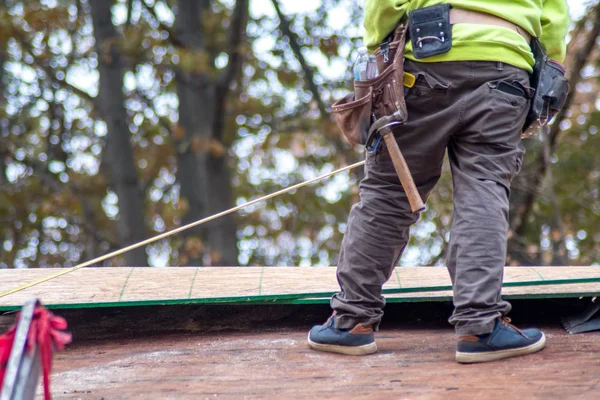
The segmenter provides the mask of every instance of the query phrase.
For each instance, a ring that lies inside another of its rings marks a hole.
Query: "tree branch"
[[[188,48],[178,37],[174,32],[173,28],[166,25],[159,19],[154,8],[148,5],[145,0],[140,0],[142,5],[150,14],[158,24],[160,29],[166,31],[169,36],[171,43],[177,47],[184,48]]]
[[[551,231],[550,238],[552,245],[552,256],[551,265],[568,265],[566,246],[564,241],[566,236],[558,202],[554,188],[554,183],[552,171],[551,154],[551,148],[550,137],[547,129],[542,130],[543,140],[543,150],[545,169],[547,191],[554,214],[554,227]],[[556,228],[558,234],[556,238],[554,234]]]
[[[0,185],[4,185],[8,183],[6,172],[7,168],[7,165],[5,159],[5,155],[4,153],[0,151]]]
[[[550,132],[550,145],[552,150],[553,150],[560,134],[560,123],[565,117],[573,101],[576,94],[576,87],[582,78],[580,72],[587,62],[596,43],[596,39],[600,34],[600,3],[594,7],[593,15],[594,15],[593,21],[594,24],[590,32],[587,36],[587,40],[584,41],[584,46],[575,55],[574,59],[570,68],[569,81],[571,89],[569,92],[564,106],[555,117],[555,122],[552,126]]]
[[[5,89],[4,80],[4,65],[6,61],[6,44],[1,42],[0,47],[0,111],[4,114],[6,103]],[[7,167],[6,163],[5,156],[7,145],[3,136],[8,132],[0,132],[0,184],[4,184],[7,183],[6,171]],[[0,257],[2,254],[2,249],[0,245]]]
[[[230,30],[227,46],[229,50],[229,61],[227,66],[219,78],[217,85],[218,89],[227,91],[230,83],[235,77],[241,68],[243,57],[241,45],[246,40],[246,32],[248,17],[248,0],[237,0],[231,19],[229,26]]]
[[[65,191],[78,198],[83,202],[88,196],[80,188],[75,185],[66,185],[59,181],[57,179],[51,172],[47,170],[47,166],[43,163],[34,159],[26,159],[21,162],[29,167],[33,171],[35,176],[39,177],[43,183],[49,187],[55,193],[59,193]],[[95,226],[90,221],[90,215],[86,215],[80,220],[68,215],[63,215],[63,217],[83,227],[88,234],[95,238],[97,242],[106,242],[112,247],[118,247],[119,244],[98,232]]]
[[[226,103],[230,90],[229,88],[231,83],[240,72],[244,57],[242,44],[245,40],[249,9],[248,11],[249,0],[237,0],[231,19],[229,26],[230,30],[227,47],[230,51],[228,64],[217,81],[215,91],[215,98],[214,121],[212,136],[215,139],[221,141],[223,135],[225,115]]]
[[[590,32],[586,37],[583,47],[577,52],[570,66],[569,81],[571,89],[568,95],[564,106],[554,119],[549,135],[550,155],[554,152],[555,147],[560,134],[560,124],[565,117],[573,102],[576,94],[576,87],[582,78],[580,72],[587,62],[596,43],[596,39],[600,33],[600,2],[590,14],[594,24]],[[514,228],[512,229],[516,235],[522,235],[526,227],[526,222],[536,199],[536,190],[528,192],[522,204],[518,207],[516,215],[514,219]],[[535,171],[532,177],[531,187],[537,188],[541,183],[545,171],[544,152],[539,153],[535,163]],[[587,24],[583,23],[577,26],[579,29],[573,40],[579,36]]]
[[[34,54],[32,46],[25,38],[24,34],[15,30],[13,36],[21,45],[24,51],[26,51],[34,60],[36,66],[43,70],[50,80],[63,88],[72,92],[84,100],[89,102],[93,105],[96,106],[96,99],[84,91],[70,84],[64,80],[58,79],[55,75],[55,71],[48,65],[40,61]],[[99,110],[99,107],[95,107]]]
[[[313,95],[322,118],[327,118],[328,113],[322,99],[314,80],[314,76],[313,69],[308,64],[302,53],[301,48],[299,44],[298,37],[291,29],[290,23],[286,17],[282,12],[279,6],[278,0],[272,0],[273,5],[280,21],[280,26],[283,34],[289,38],[290,46],[295,56],[298,60],[304,73],[306,84],[309,90]]]
[[[131,24],[132,15],[133,7],[133,1],[135,0],[128,0],[127,5],[127,12],[126,27],[129,27]]]

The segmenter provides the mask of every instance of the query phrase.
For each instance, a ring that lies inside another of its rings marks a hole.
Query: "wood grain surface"
[[[544,329],[548,339],[546,349],[533,355],[479,365],[460,365],[454,362],[455,338],[453,329],[384,329],[377,334],[378,354],[362,357],[351,357],[312,351],[306,347],[306,330],[169,335],[158,337],[89,342],[72,346],[65,352],[56,355],[52,377],[52,391],[55,399],[364,399],[373,400],[406,399],[597,399],[600,388],[600,333],[569,335],[556,326]]]
[[[134,268],[124,267],[120,268],[84,268],[7,296],[0,298],[0,307],[19,307],[28,297],[37,296],[45,305],[84,306],[170,301],[180,301],[245,296],[249,297],[304,293],[333,292],[338,290],[334,267],[212,267]],[[600,267],[506,267],[504,282],[522,282],[586,278],[600,278]],[[386,289],[445,286],[451,283],[446,269],[439,267],[398,267],[385,285]],[[600,282],[595,283],[516,287],[506,287],[503,292],[508,297],[557,297],[600,294]],[[57,270],[36,269],[14,270],[0,270],[0,292],[8,290],[55,273]],[[426,300],[451,297],[451,291],[396,294],[387,296],[391,302],[405,299]]]

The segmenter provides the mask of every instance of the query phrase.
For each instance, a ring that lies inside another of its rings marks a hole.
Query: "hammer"
[[[401,125],[406,119],[403,112],[398,109],[394,114],[377,119],[372,125],[369,131],[367,143],[367,151],[375,151],[382,137],[390,154],[393,164],[402,186],[406,194],[413,213],[417,213],[424,210],[425,206],[419,194],[407,164],[392,132],[391,127],[397,125]]]

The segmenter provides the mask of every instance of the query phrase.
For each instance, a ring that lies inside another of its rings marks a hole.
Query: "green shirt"
[[[413,10],[439,4],[449,3],[455,8],[472,10],[493,14],[516,24],[533,36],[538,37],[546,49],[549,57],[560,62],[564,61],[566,48],[565,39],[570,21],[566,0],[394,0],[366,0],[364,24],[366,31],[364,37],[364,44],[371,49],[376,48],[385,37],[392,31],[400,20]],[[533,64],[533,58],[529,45],[524,38],[515,31],[499,26],[472,24],[454,24],[452,32],[453,46],[449,52],[417,61],[423,62],[456,61],[476,60],[505,62],[531,72]],[[412,54],[412,46],[410,42],[405,47],[406,58],[415,60]]]

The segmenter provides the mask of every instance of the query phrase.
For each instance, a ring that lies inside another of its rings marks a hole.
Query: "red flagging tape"
[[[45,400],[51,400],[50,385],[50,375],[52,364],[52,354],[54,350],[63,350],[66,344],[70,343],[72,339],[71,334],[64,331],[67,327],[67,323],[64,318],[56,316],[42,306],[38,306],[35,310],[33,319],[28,332],[27,343],[27,352],[31,354],[39,347],[43,377],[44,395]],[[0,337],[0,388],[2,385],[7,365],[15,337],[16,326],[14,324],[6,334]]]
[[[14,342],[15,332],[15,327],[11,327],[11,329],[5,334],[0,337],[0,387],[1,389],[4,382],[4,378],[6,371],[7,364],[9,359],[11,350]]]

